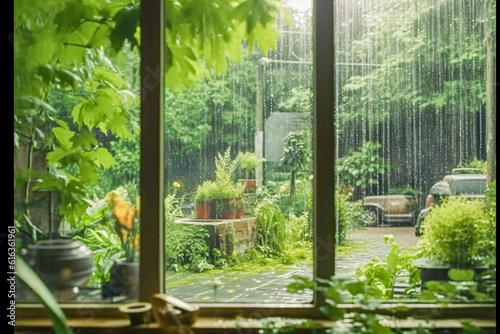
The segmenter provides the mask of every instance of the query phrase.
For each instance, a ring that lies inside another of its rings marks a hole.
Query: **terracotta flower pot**
[[[195,218],[198,219],[210,219],[211,201],[209,200],[197,200],[195,206]]]
[[[244,210],[240,210],[242,209],[236,211],[236,219],[238,219],[244,216],[245,213]]]
[[[232,211],[234,212],[224,212],[220,213],[222,214],[222,219],[236,219],[236,211]]]
[[[238,181],[244,184],[245,184],[245,192],[255,192],[255,191],[257,187],[257,180],[255,179],[239,179]]]

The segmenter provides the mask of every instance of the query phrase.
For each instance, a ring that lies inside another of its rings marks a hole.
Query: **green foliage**
[[[467,163],[463,162],[460,162],[457,167],[458,168],[473,168],[480,169],[485,175],[487,172],[487,165],[486,160],[482,160],[476,158],[471,161]]]
[[[438,302],[446,305],[452,302],[478,302],[482,303],[487,302],[492,302],[496,300],[495,292],[496,286],[494,271],[490,270],[482,274],[478,281],[473,280],[475,274],[473,270],[469,269],[457,269],[453,268],[448,271],[449,281],[432,281],[426,282],[426,289],[421,291],[417,298],[422,301],[429,301]]]
[[[291,172],[290,183],[290,196],[295,197],[295,179],[297,171],[310,171],[312,168],[312,148],[311,135],[310,131],[300,130],[288,134],[283,141],[283,149],[280,161],[284,170]]]
[[[413,196],[415,197],[420,195],[421,193],[419,190],[415,189],[408,185],[407,185],[400,187],[396,187],[389,189],[389,194],[394,195],[408,195]]]
[[[373,217],[365,210],[360,202],[351,200],[350,196],[349,196],[336,192],[335,197],[335,209],[337,232],[336,239],[338,244],[341,244],[346,238],[350,232],[354,227],[365,226],[363,225],[373,221]]]
[[[243,153],[241,152],[237,155],[236,159],[238,162],[241,168],[245,169],[247,174],[247,180],[249,175],[250,170],[254,170],[256,168],[262,163],[267,161],[263,158],[258,159],[253,152],[247,152]]]
[[[309,216],[308,212],[304,212],[299,217],[290,211],[287,217],[280,208],[275,197],[265,197],[258,203],[254,210],[254,213],[258,220],[256,243],[257,249],[267,257],[278,257],[295,248],[306,247],[312,241],[312,232],[309,225]]]
[[[378,175],[383,174],[389,170],[389,163],[379,156],[377,152],[382,146],[381,144],[368,141],[363,143],[359,150],[349,152],[346,156],[339,158],[336,167],[339,185],[351,185],[356,187],[365,188],[369,185],[378,184]]]
[[[419,245],[423,250],[425,256],[432,260],[442,263],[460,267],[466,265],[488,262],[494,256],[495,242],[495,235],[491,233],[491,226],[497,222],[490,222],[485,211],[484,202],[469,200],[462,198],[453,198],[447,200],[438,206],[432,208],[429,213],[425,218],[423,227],[424,231],[423,236],[419,242]]]
[[[385,259],[381,260],[377,259],[372,259],[369,263],[359,266],[356,271],[355,276],[360,280],[370,287],[373,294],[377,299],[392,299],[394,295],[394,286],[396,282],[397,275],[406,272],[409,274],[409,282],[410,286],[409,290],[415,287],[420,281],[420,271],[414,261],[422,256],[422,251],[412,252],[407,250],[399,251],[399,245],[393,242],[393,235],[384,236],[384,243],[390,242],[391,250]]]
[[[173,193],[165,198],[165,270],[202,272],[215,267],[209,263],[210,259],[210,251],[206,240],[209,236],[208,232],[201,226],[194,226],[175,223],[175,220],[182,217],[180,202]]]
[[[196,196],[196,200],[210,200],[218,198],[219,194],[218,189],[215,183],[211,181],[206,181],[202,183],[204,184],[198,186]]]
[[[311,133],[304,130],[299,130],[288,134],[283,141],[283,152],[280,160],[282,163],[285,170],[297,171],[298,170],[309,170],[311,167],[312,152],[311,137]]]
[[[40,179],[34,191],[52,191],[60,194],[59,213],[73,226],[77,226],[87,206],[85,199],[91,196],[101,176],[112,178],[100,184],[103,189],[115,188],[117,179],[133,185],[138,165],[128,148],[121,139],[130,139],[137,134],[138,74],[134,66],[138,67],[139,25],[139,2],[134,0],[126,1],[48,1],[43,4],[30,0],[16,1],[14,12],[14,83],[15,109],[14,143],[17,151],[21,146],[30,148],[28,164],[16,170],[18,182],[26,191],[20,191],[20,215],[30,220],[30,194],[33,179]],[[273,2],[265,0],[213,1],[192,0],[181,2],[166,1],[167,20],[165,36],[167,56],[165,83],[176,90],[193,85],[213,71],[219,76],[227,70],[227,58],[235,61],[240,59],[242,41],[246,40],[250,54],[256,42],[264,53],[275,47],[277,33],[273,25],[278,8]],[[35,153],[46,154],[48,171],[39,172],[33,163]],[[210,118],[200,117],[205,122],[196,126],[199,143],[210,129]],[[50,99],[54,92],[65,94],[63,108],[55,108]],[[178,125],[179,136],[189,133],[191,137],[183,143],[190,142],[194,132],[184,130]],[[122,166],[104,174],[103,169],[110,169],[116,160]],[[109,145],[109,141],[118,143]]]
[[[258,220],[258,227],[256,241],[256,247],[264,254],[270,257],[282,254],[285,248],[286,242],[286,226],[285,228],[286,221],[285,217],[276,203],[272,198],[266,198],[259,203],[255,209],[255,215]]]
[[[75,236],[74,239],[81,241],[91,249],[93,258],[98,269],[91,275],[90,283],[96,285],[110,280],[110,271],[116,260],[123,256],[123,249],[120,238],[116,233],[112,224],[108,221],[107,223],[103,223],[96,228],[89,228],[85,229],[83,237]]]
[[[342,39],[337,42],[346,45],[344,50],[352,50],[340,56],[339,62],[348,61],[363,63],[370,58],[371,63],[379,65],[366,72],[358,73],[354,72],[342,88],[339,99],[339,118],[346,120],[369,115],[371,123],[384,122],[391,114],[404,110],[413,110],[417,112],[436,112],[478,111],[486,100],[484,73],[486,66],[483,39],[491,31],[495,31],[495,2],[484,2],[484,6],[477,7],[452,0],[441,1],[437,4],[430,0],[415,2],[411,1],[403,2],[395,0],[378,0],[367,5],[359,3],[359,7],[363,20],[358,24],[339,26],[335,34]],[[454,15],[448,15],[449,8],[453,9]],[[381,22],[391,22],[391,24],[381,24]]]
[[[215,162],[216,168],[215,174],[216,178],[215,182],[217,186],[221,189],[227,186],[231,186],[234,181],[234,173],[236,169],[238,161],[232,160],[230,156],[230,148],[228,148],[222,156],[220,153],[216,156]]]
[[[294,112],[312,113],[313,97],[312,90],[308,88],[300,87],[293,87],[291,90],[291,94],[290,98],[284,101],[279,103],[279,107]]]
[[[29,287],[33,291],[43,304],[47,310],[52,321],[54,329],[57,333],[65,334],[69,334],[73,333],[69,326],[67,324],[66,316],[58,304],[54,296],[40,278],[25,261],[22,257],[16,255],[15,259],[16,263],[16,269],[17,277]]]

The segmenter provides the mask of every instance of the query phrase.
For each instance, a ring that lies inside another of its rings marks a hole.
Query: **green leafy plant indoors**
[[[16,255],[16,270],[18,278],[22,281],[33,291],[45,306],[49,312],[49,315],[52,320],[55,332],[63,334],[71,334],[73,333],[67,324],[67,320],[65,314],[59,306],[54,296],[40,278],[27,264],[22,257]]]
[[[425,232],[418,245],[424,251],[424,256],[431,260],[441,264],[456,266],[458,267],[479,264],[483,264],[491,259],[491,249],[494,244],[495,235],[490,235],[490,223],[486,214],[483,203],[478,201],[472,201],[461,198],[451,198],[440,205],[433,208],[425,218]]]
[[[250,171],[255,169],[256,168],[262,163],[266,161],[264,158],[257,158],[253,152],[248,152],[242,153],[240,152],[237,157],[236,159],[238,162],[241,168],[245,169],[246,173],[246,179],[249,179],[250,175]]]

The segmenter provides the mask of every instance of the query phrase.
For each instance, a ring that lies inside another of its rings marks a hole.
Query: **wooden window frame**
[[[165,293],[164,270],[164,212],[163,208],[164,160],[164,123],[163,119],[164,69],[164,45],[165,11],[163,0],[141,0],[141,161],[140,166],[141,190],[141,232],[140,281],[148,283],[139,285],[139,300],[148,302],[154,293]],[[327,279],[334,275],[335,261],[335,237],[336,227],[331,217],[335,217],[334,199],[335,179],[334,175],[335,153],[334,111],[335,107],[334,56],[334,9],[333,0],[313,0],[314,71],[313,148],[314,187],[313,194],[314,250],[314,278]],[[319,308],[324,302],[324,297],[315,290],[313,297],[313,302],[309,304],[246,304],[200,303],[200,317],[233,317],[237,315],[257,318],[281,316],[307,318],[323,318]],[[439,304],[407,303],[410,314],[438,318],[456,318],[470,316],[472,311],[481,319],[494,319],[496,315],[496,304],[453,304],[445,308]],[[96,319],[100,318],[119,319],[125,316],[118,311],[119,304],[83,304],[60,304],[69,318],[79,318]],[[41,304],[23,303],[16,305],[19,319],[47,317]],[[389,310],[397,304],[389,302],[382,304]],[[345,308],[355,310],[359,309],[357,305],[347,304]]]

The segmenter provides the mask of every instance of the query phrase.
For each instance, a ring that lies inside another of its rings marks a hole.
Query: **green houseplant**
[[[419,262],[421,273],[422,283],[432,280],[448,280],[448,270],[453,268],[470,269],[474,271],[476,276],[488,268],[488,264],[494,258],[495,234],[491,234],[491,225],[495,223],[488,219],[484,204],[478,201],[461,198],[450,198],[441,204],[434,207],[425,218],[425,232],[418,245],[423,251],[423,257]]]
[[[246,152],[244,153],[240,152],[237,157],[236,160],[239,164],[241,168],[245,170],[245,179],[239,179],[239,182],[243,183],[246,189],[250,191],[255,191],[257,184],[257,179],[250,179],[250,172],[255,169],[261,164],[266,161],[264,158],[257,158],[253,152]]]

